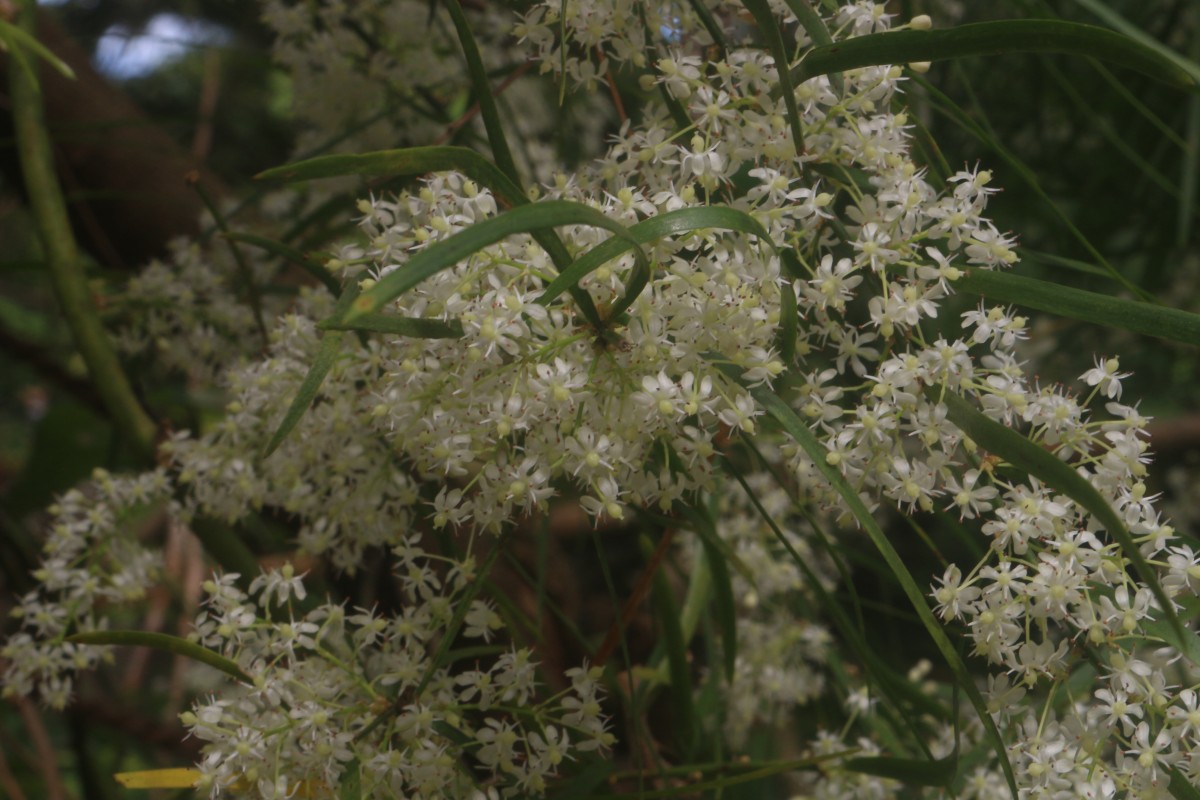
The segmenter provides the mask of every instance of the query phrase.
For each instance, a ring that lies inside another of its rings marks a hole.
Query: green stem
[[[31,59],[26,70],[13,66],[9,69],[12,110],[18,153],[30,204],[51,276],[52,285],[77,347],[100,396],[120,435],[143,457],[153,458],[157,427],[140,405],[124,372],[91,299],[86,278],[55,171],[53,154],[45,123],[41,92],[37,78],[37,64]],[[33,36],[36,3],[24,2],[18,17],[20,28]]]

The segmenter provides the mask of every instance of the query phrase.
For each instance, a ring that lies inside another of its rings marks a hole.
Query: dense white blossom
[[[836,570],[809,546],[813,517],[856,536],[846,504],[801,445],[769,426],[752,390],[779,392],[825,449],[824,457],[871,509],[883,514],[948,511],[982,542],[975,565],[949,564],[929,589],[933,607],[990,673],[982,692],[1027,797],[1159,796],[1174,773],[1200,780],[1200,674],[1167,637],[1164,611],[1104,523],[1075,499],[984,452],[949,420],[944,395],[951,391],[1064,461],[1116,511],[1169,596],[1179,603],[1200,585],[1200,559],[1161,517],[1147,488],[1146,418],[1123,400],[1119,359],[1100,359],[1074,386],[1042,386],[1019,359],[1028,321],[1013,309],[980,304],[955,317],[950,301],[966,269],[1005,269],[1018,261],[1016,240],[984,216],[996,189],[986,168],[964,168],[940,183],[912,158],[902,67],[877,65],[812,79],[795,88],[801,129],[793,137],[774,59],[739,33],[721,53],[691,6],[548,0],[532,4],[512,28],[513,38],[542,71],[586,91],[616,69],[631,69],[654,98],[636,123],[626,120],[601,156],[568,174],[530,147],[528,173],[546,178],[530,197],[578,202],[625,226],[688,209],[730,207],[761,226],[762,237],[729,226],[679,230],[644,245],[648,276],[632,251],[609,260],[579,282],[604,323],[599,330],[569,293],[546,301],[545,288],[560,268],[533,235],[517,234],[480,249],[386,305],[384,314],[446,323],[457,339],[345,334],[317,327],[335,307],[328,293],[310,289],[270,324],[266,350],[223,371],[227,415],[204,430],[176,435],[162,449],[180,499],[173,513],[236,520],[267,506],[293,517],[300,548],[353,572],[370,552],[391,549],[406,608],[398,617],[326,603],[300,613],[306,585],[289,567],[254,579],[247,594],[228,576],[212,580],[194,638],[237,662],[251,685],[199,702],[183,721],[204,742],[203,783],[214,795],[236,786],[269,798],[337,783],[346,769],[359,769],[366,794],[469,797],[479,775],[508,795],[541,794],[571,757],[611,745],[595,667],[572,669],[566,693],[540,700],[530,650],[514,649],[488,663],[453,669],[430,659],[457,603],[465,603],[463,635],[487,642],[503,633],[497,609],[473,593],[475,562],[426,553],[412,530],[498,534],[559,498],[578,503],[597,524],[716,499],[718,531],[747,573],[732,580],[742,623],[722,731],[734,744],[826,691],[833,636],[819,620],[789,620],[790,602],[814,592],[745,496],[724,491],[723,458],[744,438],[762,441],[783,487],[753,475],[748,482],[826,590]],[[113,532],[118,508],[167,497],[166,471],[123,483],[103,477],[101,502],[85,512],[82,494],[64,496],[37,591],[21,602],[22,630],[6,644],[6,689],[66,702],[73,668],[93,666],[95,653],[62,643],[65,630],[100,627],[96,599],[132,599],[151,577],[149,558]],[[452,61],[428,55],[456,45],[448,35],[417,43],[405,16],[426,14],[423,4],[268,4],[265,17],[281,37],[277,55],[324,104],[311,120],[339,132],[391,93],[460,80]],[[500,197],[459,172],[436,172],[408,191],[361,199],[357,233],[329,262],[350,289],[373,287],[431,247],[507,210]],[[237,296],[231,270],[205,273],[196,250],[180,247],[174,261],[201,283],[191,294],[154,264],[129,293],[162,301],[124,336],[131,351],[152,345],[181,367],[191,352],[229,358],[203,341],[218,334],[244,336],[251,322],[242,306],[204,318],[196,309]],[[802,779],[809,797],[894,797],[901,784],[844,768],[837,759]],[[314,402],[274,454],[260,458],[326,338],[340,347]],[[828,23],[838,39],[887,30],[894,20],[881,5],[863,0],[843,6]],[[809,743],[809,754],[883,754],[885,744],[848,725]],[[962,797],[1002,797],[1006,783],[995,757],[972,767]],[[608,240],[604,228],[571,224],[555,232],[573,259]],[[842,685],[838,699],[852,723],[878,712],[863,687]],[[928,725],[935,758],[954,752],[954,730],[944,718]],[[400,140],[393,120],[358,130],[357,145]],[[721,25],[741,25],[736,4],[704,3]],[[194,322],[200,342],[176,354],[170,337]],[[496,40],[501,23],[488,11],[477,34]],[[614,312],[640,275],[648,280],[622,313]],[[978,718],[961,735],[988,747]],[[772,5],[790,31],[801,29],[783,4]]]

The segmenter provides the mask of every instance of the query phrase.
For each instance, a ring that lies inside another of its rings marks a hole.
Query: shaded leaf
[[[518,207],[498,216],[480,222],[416,253],[398,269],[386,275],[358,298],[344,318],[344,322],[352,322],[364,315],[376,312],[384,305],[438,272],[511,235],[572,224],[590,225],[610,230],[618,237],[632,244],[641,262],[645,265],[646,257],[637,240],[625,227],[589,206],[569,201],[551,200]]]
[[[340,354],[344,333],[339,331],[325,333],[320,341],[317,353],[303,381],[279,425],[260,455],[260,459],[266,459],[280,446],[310,408],[330,370]]]
[[[1180,310],[1138,301],[1127,300],[1004,272],[981,269],[969,269],[952,285],[957,291],[980,296],[998,302],[1015,304],[1107,327],[1118,327],[1138,333],[1200,346],[1200,315]]]
[[[414,318],[381,314],[368,314],[355,318],[353,323],[335,319],[322,321],[317,327],[323,330],[344,331],[364,331],[389,333],[416,338],[436,339],[447,338],[452,339],[461,338],[464,334],[461,323],[457,321],[448,322],[434,319]]]
[[[947,410],[947,418],[982,448],[1001,457],[1024,473],[1065,494],[1089,512],[1121,546],[1124,556],[1132,562],[1143,584],[1150,589],[1177,640],[1182,646],[1181,653],[1194,663],[1200,664],[1200,644],[1195,642],[1196,634],[1184,628],[1153,571],[1118,515],[1093,485],[1071,466],[1019,433],[989,418],[958,394],[931,387],[925,391],[930,400],[944,404]]]
[[[690,233],[703,229],[716,228],[741,232],[755,235],[774,249],[774,245],[763,226],[746,212],[722,206],[706,206],[674,210],[639,222],[626,229],[628,237],[609,239],[597,245],[576,260],[551,281],[537,301],[540,305],[548,305],[563,292],[606,263],[639,245],[653,242],[664,237]]]
[[[497,165],[513,182],[519,184],[519,176],[508,145],[490,84],[470,23],[467,19],[458,0],[443,0],[452,20],[467,63],[468,71],[492,152]]]
[[[764,37],[776,65],[791,64],[790,54],[783,41],[780,22],[771,9],[767,0],[742,0],[742,4],[750,12]],[[804,135],[800,116],[796,102],[794,87],[802,81],[795,79],[791,71],[780,68],[778,72],[779,82],[779,90],[783,96],[796,157],[804,153]]]
[[[269,169],[254,176],[260,180],[302,181],[351,175],[372,176],[414,176],[437,172],[457,171],[489,189],[505,204],[511,206],[528,202],[519,187],[497,167],[475,151],[467,148],[448,146],[428,146],[346,155],[325,155]]]
[[[810,50],[790,73],[796,85],[817,76],[869,66],[939,61],[946,59],[1014,53],[1056,53],[1090,57],[1133,69],[1159,81],[1181,88],[1195,86],[1196,80],[1175,61],[1152,48],[1125,35],[1100,27],[1056,20],[1024,19],[974,23],[943,30],[907,30],[865,35]]]
[[[137,646],[146,647],[179,655],[215,668],[246,684],[252,684],[253,680],[241,670],[235,662],[196,643],[183,638],[162,633],[130,630],[131,631],[96,631],[79,633],[66,637],[66,641],[79,644],[92,645]]]
[[[951,756],[933,761],[880,756],[882,757],[860,757],[848,759],[842,766],[849,771],[897,780],[911,786],[934,786],[949,788],[956,775],[957,769],[957,757]]]
[[[228,239],[257,247],[282,258],[298,266],[318,281],[335,297],[340,296],[342,288],[337,279],[321,264],[309,258],[299,251],[281,242],[256,234],[245,232],[228,231],[223,235]]]
[[[66,78],[74,80],[76,77],[71,67],[36,39],[17,26],[0,17],[0,41],[4,42],[10,52],[16,54],[22,51],[29,51],[45,61],[54,69]]]
[[[750,390],[757,403],[779,423],[809,457],[818,471],[841,496],[846,506],[878,550],[920,618],[923,625],[974,707],[984,728],[984,734],[996,753],[1013,797],[1017,797],[1016,779],[1006,753],[1004,742],[969,671],[942,626],[929,607],[924,594],[858,494],[837,469],[826,461],[827,450],[788,404],[766,387],[759,386]],[[709,357],[719,368],[736,381],[740,379],[741,370],[721,361],[720,357]]]
[[[318,347],[318,351],[307,373],[280,424],[263,450],[260,458],[265,459],[273,453],[295,427],[314,401],[325,378],[340,354],[344,333],[340,331],[324,333]],[[358,296],[358,283],[350,283],[339,298],[334,310],[333,319],[340,319]]]

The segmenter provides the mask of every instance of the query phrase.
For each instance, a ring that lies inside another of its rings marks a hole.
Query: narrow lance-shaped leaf
[[[271,169],[259,174],[257,179],[307,180],[352,175],[380,175],[413,176],[442,171],[457,171],[490,190],[500,203],[509,208],[531,203],[518,185],[496,166],[472,150],[460,147],[432,146],[400,149],[357,155],[334,155],[322,156]],[[550,256],[560,272],[572,261],[565,247],[553,230],[535,230],[530,232]],[[589,294],[571,286],[572,297],[589,323],[599,328],[601,321]]]
[[[969,269],[952,285],[957,291],[981,296],[994,301],[1015,304],[1108,327],[1120,327],[1134,332],[1200,346],[1200,315],[1143,302],[1127,300],[1004,272],[980,269]]]
[[[235,662],[196,643],[183,638],[162,633],[139,631],[95,631],[79,633],[67,637],[66,641],[79,644],[92,645],[137,646],[147,647],[183,656],[215,668],[246,684],[253,684],[252,679],[243,672]]]
[[[797,301],[794,287],[791,281],[784,281],[779,288],[781,295],[779,328],[776,344],[780,351],[780,355],[785,365],[791,365],[795,357],[799,322]]]
[[[817,46],[828,46],[833,44],[833,40],[822,17],[817,13],[808,0],[783,0],[796,17],[801,26],[808,35],[813,44]],[[841,73],[830,73],[830,83],[838,97],[844,93],[844,82]]]
[[[1168,771],[1170,776],[1169,789],[1172,796],[1178,800],[1200,800],[1200,791],[1178,768],[1173,766]]]
[[[527,202],[519,187],[496,166],[475,151],[467,148],[450,146],[428,146],[346,155],[325,155],[269,169],[254,176],[259,180],[303,181],[352,175],[369,176],[413,176],[436,172],[457,171],[492,191],[500,202],[512,207]]]
[[[1166,58],[1177,64],[1196,81],[1200,83],[1200,63],[1181,55],[1128,21],[1117,13],[1109,4],[1095,0],[1075,0],[1076,3],[1090,11],[1111,27],[1121,33],[1160,53]]]
[[[929,606],[924,594],[858,494],[837,469],[826,461],[827,450],[808,427],[782,399],[765,387],[750,389],[755,401],[770,414],[807,454],[818,471],[840,495],[848,510],[855,518],[882,556],[914,608],[922,623],[975,709],[988,739],[999,761],[1014,799],[1018,795],[1015,775],[1006,754],[1005,744],[969,671]],[[742,372],[734,366],[722,363],[719,357],[712,357],[722,371],[738,381]]]
[[[948,419],[982,448],[1003,458],[1015,467],[1068,496],[1091,514],[1120,545],[1124,554],[1133,564],[1141,580],[1151,591],[1180,645],[1180,652],[1193,663],[1200,665],[1200,641],[1196,634],[1183,626],[1156,576],[1119,516],[1094,486],[1068,464],[1019,433],[989,418],[958,394],[933,387],[926,389],[927,397],[946,406]]]
[[[738,559],[729,544],[718,535],[710,513],[704,508],[687,508],[684,513],[691,522],[702,543],[703,562],[699,567],[708,571],[718,626],[721,633],[726,681],[732,684],[737,658],[737,608],[732,589],[731,559]],[[687,628],[685,624],[685,633],[691,633]]]
[[[329,372],[339,355],[345,334],[341,331],[329,331],[322,334],[317,353],[302,383],[285,414],[283,419],[264,449],[260,458],[265,459],[273,453],[295,427],[311,405]],[[334,310],[333,319],[339,319],[348,311],[351,303],[358,297],[358,283],[350,283],[339,298]]]
[[[76,77],[72,68],[35,38],[20,28],[4,19],[0,19],[0,41],[4,42],[10,51],[21,50],[26,50],[44,60],[63,76],[74,81]]]
[[[388,333],[416,338],[435,339],[450,339],[461,338],[464,334],[461,323],[456,320],[448,322],[434,319],[416,318],[378,314],[368,314],[356,318],[352,323],[336,319],[325,320],[318,324],[318,329],[338,331],[362,331]]]
[[[321,283],[335,297],[340,296],[342,288],[337,279],[323,266],[287,244],[262,236],[247,232],[229,231],[224,234],[228,239],[257,247],[282,258],[298,266]]]
[[[687,751],[696,740],[696,734],[692,684],[686,642],[680,621],[679,609],[663,569],[654,570],[652,595],[663,644],[666,652],[670,677],[670,693],[676,742]],[[643,548],[648,555],[654,549],[648,538],[643,537]]]
[[[468,70],[488,139],[497,165],[513,182],[519,184],[519,176],[505,136],[494,97],[470,23],[467,19],[458,0],[442,0],[450,14],[466,59]]]
[[[563,292],[606,263],[641,244],[648,244],[664,237],[690,233],[700,230],[714,228],[736,231],[755,235],[774,250],[774,244],[761,224],[746,212],[722,206],[706,206],[676,210],[646,219],[627,228],[628,237],[611,238],[594,247],[572,263],[550,282],[536,302],[547,306]]]
[[[949,788],[955,777],[958,766],[957,756],[949,756],[935,761],[889,757],[858,757],[847,760],[842,766],[849,771],[893,779],[912,786],[935,786]]]
[[[398,269],[385,276],[356,300],[343,320],[348,323],[364,315],[376,312],[384,305],[438,272],[511,235],[573,224],[591,225],[612,231],[616,236],[631,243],[643,267],[648,269],[645,255],[638,242],[624,226],[589,206],[569,201],[552,200],[518,207],[498,216],[477,223],[417,253]]]
[[[795,79],[789,71],[781,66],[790,63],[788,51],[783,42],[779,21],[771,10],[767,0],[742,0],[743,5],[752,15],[766,41],[776,64],[782,67],[778,70],[779,82],[779,89],[782,93],[788,118],[791,135],[797,159],[804,151],[804,138],[799,111],[796,103],[794,86],[801,82]]]
[[[797,84],[817,76],[869,66],[935,61],[956,58],[1026,52],[1067,54],[1094,58],[1133,69],[1165,83],[1184,89],[1195,84],[1193,77],[1176,63],[1159,52],[1129,37],[1101,27],[1055,20],[1028,19],[974,23],[943,30],[907,30],[865,35],[810,50],[791,72],[791,78]]]

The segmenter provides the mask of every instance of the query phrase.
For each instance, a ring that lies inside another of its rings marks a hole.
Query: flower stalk
[[[51,276],[53,290],[65,316],[75,344],[83,358],[96,389],[121,438],[146,459],[153,457],[157,427],[139,403],[123,370],[90,296],[84,271],[54,167],[53,153],[46,126],[41,90],[38,82],[36,60],[28,58],[24,68],[9,69],[13,119],[20,163],[37,231]],[[34,32],[36,4],[24,3],[18,14],[18,26],[31,36]]]

